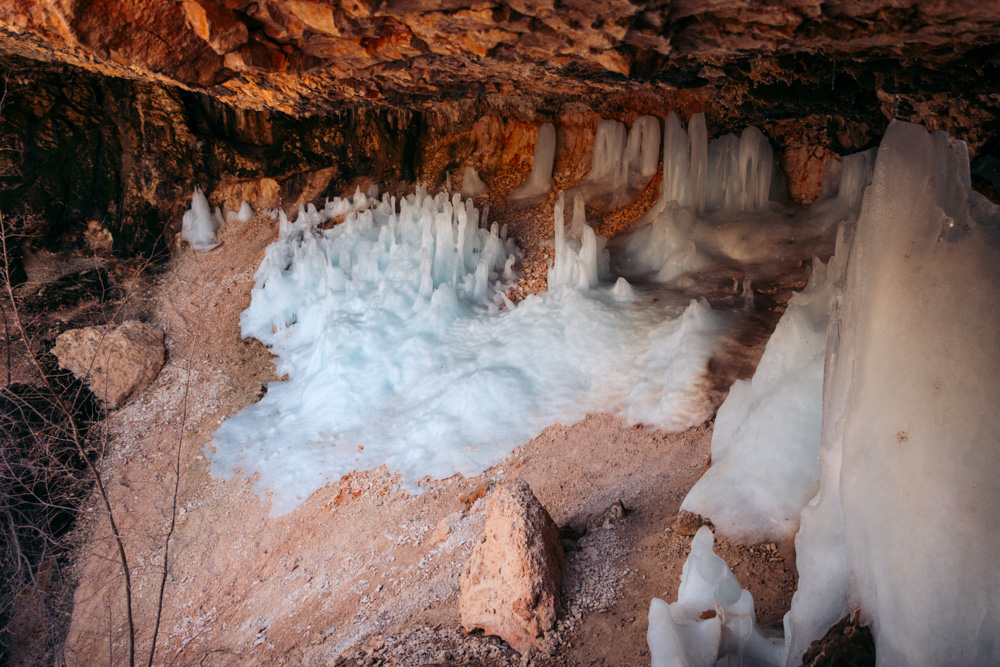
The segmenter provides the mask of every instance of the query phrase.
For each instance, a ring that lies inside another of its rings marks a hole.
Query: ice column
[[[880,665],[997,664],[1000,660],[1000,581],[995,572],[1000,547],[1000,520],[994,508],[1000,506],[1000,414],[994,403],[1000,389],[1000,211],[971,189],[966,145],[912,124],[893,120],[878,150],[873,180],[864,201],[850,255],[842,309],[833,325],[824,406],[824,482],[820,496],[804,515],[799,544],[800,587],[788,622],[797,651],[837,613],[820,596],[860,610],[874,631]],[[844,581],[827,581],[819,560],[829,547],[846,553],[848,591],[834,589]],[[837,504],[843,509],[843,546],[837,545]],[[840,463],[839,500],[829,485]]]

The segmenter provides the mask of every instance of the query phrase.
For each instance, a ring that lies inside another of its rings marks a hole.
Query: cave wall
[[[569,183],[587,172],[598,120],[611,117],[630,124],[637,115],[706,112],[710,137],[741,130],[751,123],[761,128],[773,143],[795,199],[806,202],[815,195],[823,166],[829,158],[874,146],[893,115],[946,131],[969,142],[972,155],[1000,155],[1000,93],[967,87],[967,79],[925,72],[916,64],[907,71],[895,62],[861,62],[845,67],[821,55],[756,63],[751,59],[735,60],[710,74],[718,80],[687,87],[650,83],[624,85],[603,94],[582,97],[556,89],[550,95],[490,93],[443,101],[436,105],[390,106],[369,101],[349,106],[331,104],[326,114],[297,114],[240,107],[209,94],[149,80],[113,77],[71,65],[7,57],[0,65],[7,74],[7,92],[0,118],[0,207],[7,214],[33,219],[34,244],[52,246],[75,241],[92,219],[111,230],[117,255],[150,255],[171,245],[194,184],[206,189],[213,203],[233,210],[244,197],[256,206],[284,206],[290,213],[300,201],[349,192],[365,178],[385,184],[421,179],[435,186],[470,163],[489,179],[501,172],[527,173],[539,123],[555,122],[558,130],[556,177]],[[997,67],[974,59],[975,69]]]
[[[360,174],[393,180],[414,178],[419,116],[391,109],[357,109],[322,117],[294,118],[283,114],[234,108],[207,95],[158,84],[98,75],[66,65],[8,61],[0,65],[8,72],[7,91],[0,117],[0,209],[8,216],[28,219],[32,245],[51,247],[74,242],[93,219],[111,231],[117,255],[152,254],[169,246],[194,185],[224,193],[212,203],[234,205],[224,194],[250,192],[239,185],[270,177],[284,195],[305,193],[311,199],[336,189]]]

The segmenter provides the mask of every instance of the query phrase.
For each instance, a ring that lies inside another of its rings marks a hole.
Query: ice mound
[[[545,123],[540,128],[535,148],[531,172],[525,181],[510,193],[509,199],[518,206],[523,207],[535,206],[545,201],[553,185],[553,172],[556,144],[556,133],[554,125],[550,123]]]
[[[255,489],[272,495],[272,513],[280,514],[294,509],[315,490],[349,472],[387,465],[413,491],[421,479],[478,474],[554,422],[574,423],[590,412],[608,412],[665,429],[683,430],[710,417],[710,408],[698,387],[716,336],[728,320],[702,301],[689,304],[646,295],[621,280],[612,285],[604,275],[603,241],[586,228],[583,242],[566,241],[551,270],[556,277],[548,293],[529,297],[515,307],[504,300],[519,251],[496,230],[482,228],[473,202],[419,191],[399,201],[356,193],[353,199],[337,199],[320,209],[303,207],[293,223],[281,215],[279,235],[256,272],[251,304],[241,317],[242,334],[260,339],[276,354],[277,372],[289,381],[271,383],[264,398],[221,425],[208,449],[214,475],[228,477],[238,470],[259,476]],[[326,230],[324,223],[341,215],[345,221]]]
[[[848,250],[840,233],[837,252],[827,266],[814,258],[812,275],[806,289],[793,295],[767,344],[752,380],[738,380],[717,412],[711,447],[712,465],[689,492],[680,509],[710,518],[721,536],[745,542],[780,541],[791,538],[798,529],[800,512],[818,490],[823,377],[830,313],[840,292]]]
[[[193,249],[200,251],[210,250],[220,245],[214,241],[218,229],[222,224],[222,215],[218,208],[213,214],[206,197],[200,188],[195,186],[193,193],[190,209],[184,213],[182,220],[182,239],[190,244]]]
[[[683,567],[677,602],[669,605],[658,597],[651,600],[647,638],[652,660],[652,667],[714,667],[718,665],[775,666],[784,664],[785,647],[782,639],[768,639],[755,625],[753,596],[741,586],[724,560],[713,552],[714,537],[709,527],[701,527],[693,538],[690,553]]]
[[[996,575],[1000,528],[995,510],[1000,504],[1000,415],[994,400],[1000,389],[1000,210],[981,196],[971,192],[968,155],[964,144],[916,125],[893,120],[879,148],[873,180],[863,203],[848,262],[843,301],[832,322],[823,410],[822,478],[820,493],[802,513],[802,527],[796,540],[800,581],[787,622],[792,634],[788,665],[796,664],[811,639],[819,636],[848,609],[859,608],[875,634],[879,665],[1000,664],[1000,579]]]

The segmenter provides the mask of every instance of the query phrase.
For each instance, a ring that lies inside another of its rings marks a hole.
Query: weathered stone
[[[154,380],[164,362],[164,333],[155,327],[136,321],[129,321],[119,326],[100,326],[69,330],[58,336],[56,344],[51,351],[57,358],[61,367],[72,372],[75,377],[86,381],[92,392],[111,409],[119,407],[126,401],[139,393]]]
[[[563,554],[556,525],[524,481],[511,481],[498,484],[486,501],[486,522],[483,535],[463,569],[461,580],[460,607],[462,624],[468,631],[481,627],[487,634],[499,636],[519,652],[523,653],[540,641],[543,634],[554,626],[562,576]]]
[[[816,200],[821,195],[824,168],[826,164],[834,155],[820,146],[791,146],[781,154],[781,165],[786,175],[789,194],[794,201],[808,204]]]
[[[876,648],[871,631],[862,625],[854,618],[849,616],[844,618],[831,628],[824,637],[812,643],[803,657],[803,667],[873,667],[876,663]]]

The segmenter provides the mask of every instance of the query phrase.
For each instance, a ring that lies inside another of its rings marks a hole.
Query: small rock
[[[556,525],[535,497],[527,483],[518,480],[499,483],[486,501],[486,521],[483,536],[463,568],[459,603],[463,628],[470,630],[481,628],[488,634],[499,636],[522,655],[539,641],[542,635],[554,627],[564,559]]]
[[[60,367],[70,371],[77,379],[85,380],[93,393],[111,409],[117,408],[130,398],[139,393],[154,380],[164,362],[165,353],[163,332],[152,326],[136,321],[129,321],[119,326],[108,325],[69,330],[60,335],[51,351],[57,357]]]
[[[463,516],[463,512],[454,512],[441,520],[429,536],[428,540],[429,544],[434,545],[447,540],[455,528],[460,522]]]
[[[678,515],[675,525],[676,530],[680,535],[689,536],[693,536],[701,526],[708,526],[712,527],[713,524],[707,519],[695,513],[685,511],[681,511]]]
[[[620,500],[618,500],[602,513],[593,515],[588,519],[587,528],[588,533],[601,529],[610,529],[628,513],[628,510]]]

